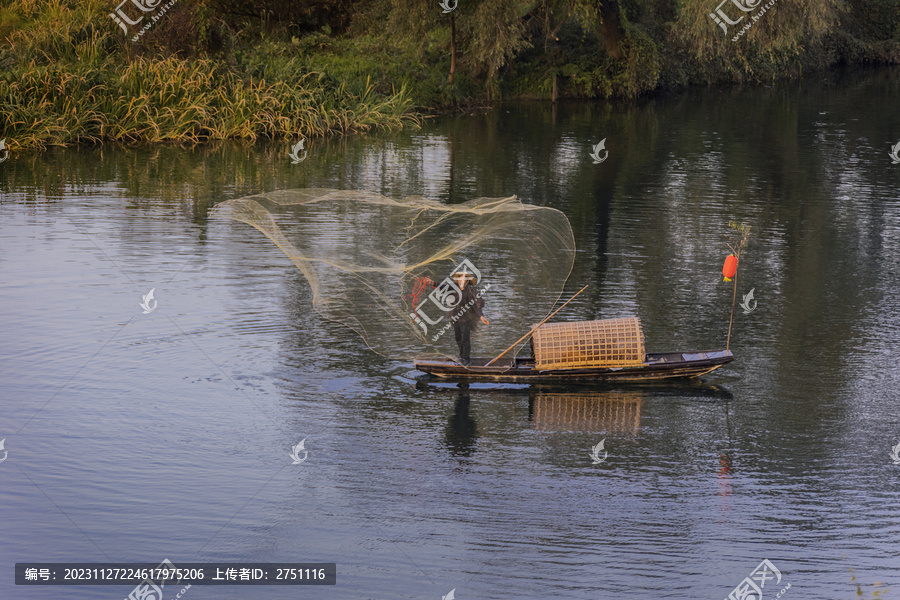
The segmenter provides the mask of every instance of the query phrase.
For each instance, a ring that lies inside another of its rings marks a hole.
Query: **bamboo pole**
[[[534,333],[537,329],[561,310],[577,296],[589,286],[585,285],[582,289],[577,292],[566,302],[542,321],[503,352],[485,365],[486,367],[492,364]]]

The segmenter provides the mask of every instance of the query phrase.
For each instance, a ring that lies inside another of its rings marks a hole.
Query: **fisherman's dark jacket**
[[[474,284],[468,284],[462,291],[462,297],[460,303],[451,312],[451,322],[460,324],[467,323],[472,328],[476,327],[482,316],[482,310],[484,306],[484,301]]]

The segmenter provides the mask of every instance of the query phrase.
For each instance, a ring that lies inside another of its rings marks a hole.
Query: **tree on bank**
[[[330,35],[377,36],[390,46],[414,48],[423,62],[444,70],[445,81],[452,85],[464,80],[488,98],[521,93],[555,98],[559,76],[563,95],[578,97],[632,97],[662,87],[678,87],[691,83],[762,81],[841,63],[874,62],[900,63],[900,2],[893,0],[776,0],[761,17],[756,11],[770,0],[677,0],[460,0],[448,15],[436,0],[184,0],[206,6],[231,19],[254,19],[268,27],[284,27],[294,35],[325,31]],[[721,7],[733,19],[742,18],[739,26],[723,28],[709,16]],[[754,15],[753,26],[734,39]]]
[[[813,3],[802,0],[777,0],[771,7],[765,8],[768,2],[761,0],[745,1],[745,5],[756,8],[754,12],[741,12],[730,2],[717,6],[717,0],[683,0],[677,17],[671,27],[672,44],[685,54],[696,79],[712,81],[725,79],[735,81],[769,79],[781,72],[790,72],[800,66],[799,60],[805,53],[826,54],[825,43],[847,11],[845,0],[817,0]],[[719,6],[733,22],[738,21],[736,25],[723,26],[715,23],[709,14],[714,13]]]

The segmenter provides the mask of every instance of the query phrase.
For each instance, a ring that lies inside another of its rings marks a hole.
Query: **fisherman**
[[[490,322],[483,316],[482,311],[484,304],[484,300],[480,295],[475,285],[475,276],[465,271],[459,271],[452,274],[452,278],[457,284],[461,292],[460,302],[451,313],[450,321],[452,322],[456,341],[459,347],[459,360],[461,364],[466,366],[470,364],[470,354],[471,348],[470,339],[471,331],[477,327],[479,320],[487,326]]]

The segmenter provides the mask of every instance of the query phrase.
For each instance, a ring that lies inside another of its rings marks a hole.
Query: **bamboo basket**
[[[532,348],[535,361],[535,368],[541,370],[558,370],[588,368],[593,367],[607,368],[641,366],[645,361],[644,337],[638,317],[562,323],[552,323],[544,324],[536,330],[532,338]]]

